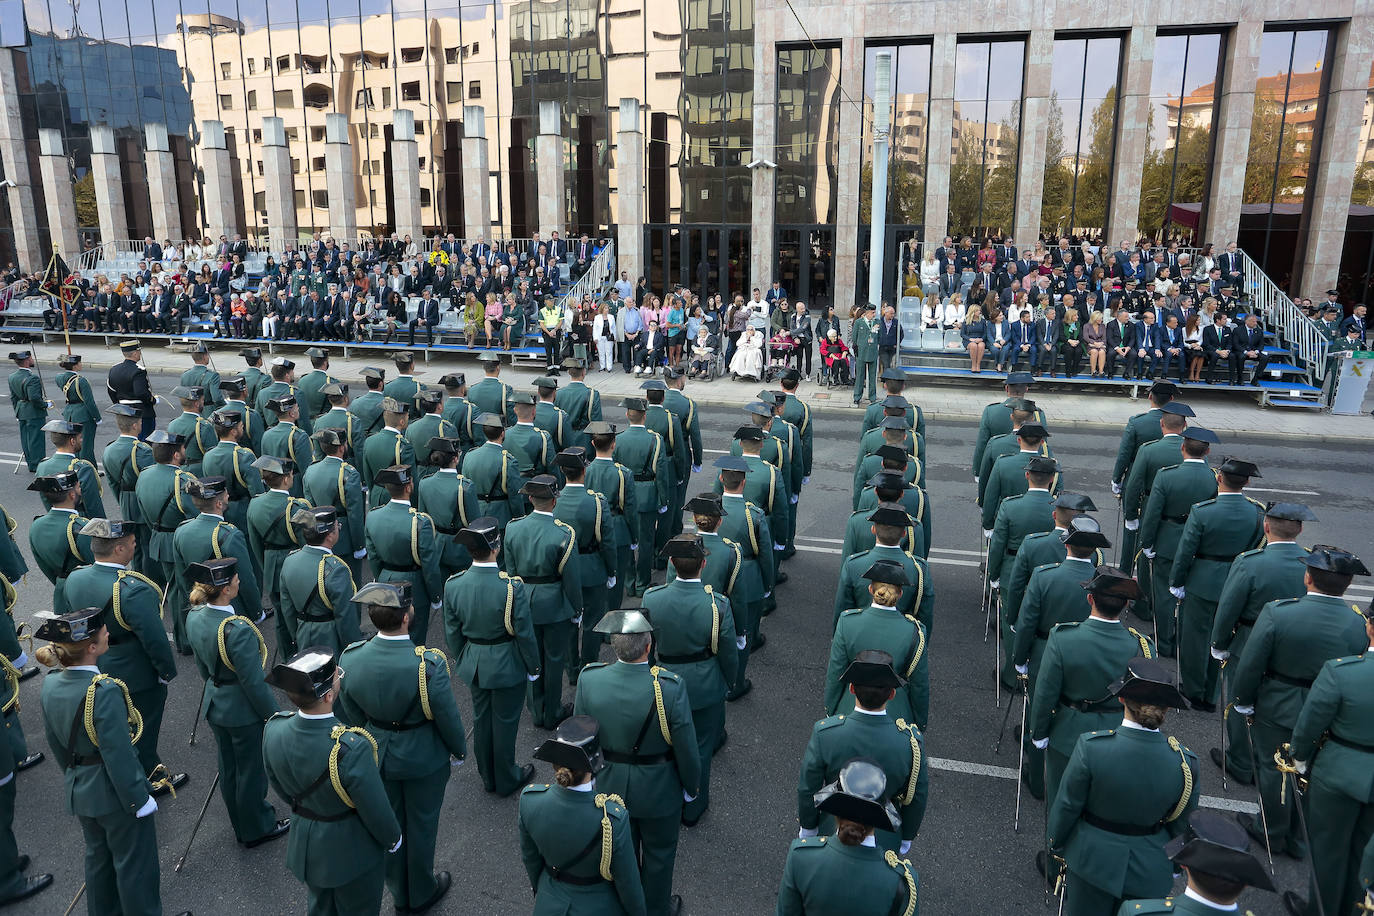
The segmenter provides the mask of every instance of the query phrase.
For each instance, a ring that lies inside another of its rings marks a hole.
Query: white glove
[[[973,476],[976,485],[980,483],[980,479],[979,475],[975,474]]]
[[[394,853],[398,851],[401,847],[403,842],[403,835],[397,837],[398,838],[394,846],[387,851],[390,853]]]
[[[442,601],[439,602],[432,603],[428,606],[432,614],[442,609]]]
[[[638,547],[637,543],[632,543],[629,548],[633,551],[637,551]]]
[[[159,684],[165,686],[169,684],[169,680],[158,677],[157,680]]]
[[[1133,531],[1138,530],[1140,526],[1139,519],[1129,519],[1124,522],[1124,526],[1126,530]]]
[[[540,678],[540,674],[527,674],[527,681],[531,683],[535,682]]]
[[[684,803],[690,803],[694,801],[697,796],[688,793],[684,789],[682,795]]]
[[[1112,481],[1111,487],[1113,495],[1121,495],[1122,491],[1121,483],[1117,481]]]
[[[1016,665],[1015,670],[1018,675],[1028,675],[1028,663],[1026,664]]]
[[[905,857],[909,852],[911,845],[911,841],[907,840],[903,840],[900,845],[899,850],[899,855]]]
[[[353,553],[353,559],[363,559],[367,557],[367,552],[366,548],[360,548]]]
[[[983,535],[986,540],[990,540],[993,534],[993,529],[983,529]]]
[[[702,465],[696,464],[692,466],[692,473],[700,473],[702,469]]]
[[[998,580],[993,580],[989,583],[992,590],[998,590],[1000,587],[1000,579]]]
[[[451,769],[460,767],[464,764],[465,760],[463,758],[451,757],[450,760],[450,765]]]
[[[794,494],[794,495],[789,496],[789,503],[795,506],[798,502],[798,496]]]
[[[736,639],[736,649],[741,651],[745,649],[747,644],[747,637],[743,635],[739,635]]]
[[[615,576],[610,576],[606,581],[606,588],[614,588],[616,584],[617,580]]]
[[[1254,705],[1246,706],[1237,704],[1232,706],[1232,711],[1243,716],[1250,716],[1254,714]]]
[[[27,653],[21,650],[21,654],[12,662],[13,666],[18,670],[22,671],[27,664],[29,660]]]
[[[803,486],[808,485],[810,481],[810,475],[803,477],[801,482]]]
[[[1210,656],[1220,662],[1226,661],[1230,657],[1230,652],[1226,650],[1222,650],[1215,647],[1210,648]]]
[[[155,799],[150,795],[143,805],[136,811],[136,818],[142,818],[150,815],[158,810],[158,805]]]
[[[798,839],[811,838],[818,836],[818,828],[810,828],[800,827],[798,833]]]
[[[1180,586],[1178,587],[1170,587],[1169,592],[1175,597],[1180,600],[1184,599],[1186,594],[1185,587]]]
[[[658,514],[664,514],[667,510],[667,506],[661,506],[657,509]]]
[[[1043,750],[1049,746],[1049,737],[1045,738],[1032,740],[1032,744],[1036,749]]]
[[[583,618],[583,614],[579,614],[570,621],[576,626],[581,624]]]
[[[772,594],[771,590],[767,591],[763,594],[764,599],[765,598],[769,598]]]
[[[781,552],[786,549],[785,545],[774,542],[773,545],[773,550],[776,552]]]
[[[1150,559],[1154,559],[1156,555],[1155,549],[1151,548],[1143,548],[1142,551],[1143,555]]]

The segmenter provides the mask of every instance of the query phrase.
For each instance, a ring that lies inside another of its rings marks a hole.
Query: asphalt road
[[[682,833],[675,884],[690,913],[772,913],[783,862],[796,829],[795,792],[799,761],[813,722],[820,716],[834,592],[859,420],[857,411],[816,414],[815,461],[811,484],[802,495],[796,557],[786,565],[792,579],[779,589],[779,610],[763,622],[769,645],[750,661],[753,694],[728,707],[729,744],[714,761],[713,807],[697,828]],[[968,466],[976,429],[968,424],[931,422],[928,431],[928,481],[935,526],[932,571],[937,611],[931,646],[932,710],[925,748],[932,771],[929,810],[910,856],[920,875],[923,914],[1044,913],[1040,880],[1031,860],[1042,841],[1044,805],[1024,796],[1020,834],[1012,833],[1017,745],[1008,739],[994,756],[993,743],[1004,711],[994,703],[991,644],[985,644],[979,607],[978,524]],[[165,799],[157,816],[164,906],[169,914],[190,907],[200,914],[303,913],[306,893],[284,867],[285,841],[247,851],[236,845],[221,801],[213,800],[183,873],[172,872],[215,772],[214,738],[203,727],[194,748],[187,744],[201,684],[189,659],[179,658],[180,676],[172,685],[160,747],[168,765],[193,777],[176,800]],[[531,911],[532,899],[518,853],[514,800],[489,797],[469,767],[457,769],[447,791],[436,866],[453,872],[454,888],[434,913],[517,914]],[[1227,442],[1218,452],[1254,460],[1265,474],[1254,496],[1274,500],[1281,493],[1308,503],[1322,520],[1308,525],[1302,542],[1338,544],[1370,556],[1366,514],[1352,498],[1368,468],[1368,452],[1355,447],[1271,445],[1258,430],[1252,439]],[[82,883],[82,842],[76,821],[64,811],[61,773],[51,759],[20,776],[16,824],[20,849],[33,857],[32,872],[53,871],[55,887],[11,912],[61,915]],[[1104,530],[1116,524],[1108,480],[1118,441],[1114,434],[1066,431],[1052,440],[1069,488],[1088,493],[1101,507]],[[1165,727],[1201,756],[1205,804],[1253,811],[1254,790],[1234,785],[1225,793],[1206,752],[1217,740],[1217,717],[1191,713],[1174,713]],[[11,475],[18,453],[16,424],[8,415],[0,420],[0,495],[20,526],[15,537],[28,556],[27,524],[41,510],[26,469]],[[741,420],[733,410],[702,410],[708,460],[729,447],[729,434]],[[19,591],[18,617],[25,620],[50,601],[50,587],[30,560],[31,572]],[[38,696],[41,680],[24,682],[22,719],[32,747],[45,749]],[[1279,885],[1305,890],[1304,866],[1282,857],[1277,864]],[[1283,913],[1276,896],[1251,891],[1240,902],[1259,916]],[[525,721],[518,747],[527,756],[544,737]],[[1365,579],[1351,597],[1365,604],[1372,591]],[[693,493],[710,485],[709,467],[689,488]],[[106,423],[98,437],[97,453],[114,434]],[[459,705],[468,715],[470,700],[459,683]],[[163,393],[176,382],[164,376],[153,381]],[[442,645],[441,625],[434,623],[432,643]]]

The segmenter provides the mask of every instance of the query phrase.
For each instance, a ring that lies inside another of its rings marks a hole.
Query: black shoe
[[[25,878],[16,892],[0,901],[0,906],[5,906],[28,898],[46,889],[52,884],[54,879],[52,874],[42,874],[37,876]]]
[[[30,855],[26,854],[21,854],[16,861],[16,869],[21,872],[27,870],[31,863]]]
[[[182,648],[178,647],[177,650],[178,654],[184,656],[192,656],[193,654],[192,650],[188,647]]]
[[[16,763],[14,767],[15,772],[26,770],[42,762],[45,758],[44,752],[39,751],[28,755]]]
[[[1238,773],[1232,768],[1226,766],[1226,772],[1229,777],[1238,783],[1245,785],[1251,785],[1255,782],[1252,774],[1242,774]],[[1219,769],[1223,767],[1224,763],[1223,753],[1220,748],[1214,747],[1210,749],[1209,756],[1212,761]]]
[[[1308,910],[1308,901],[1298,895],[1295,891],[1289,890],[1285,890],[1281,896],[1281,900],[1286,911],[1293,916],[1307,916]]]
[[[573,715],[573,708],[572,704],[563,704],[560,708],[552,727],[555,728],[564,721]]]
[[[1217,708],[1216,704],[1199,699],[1188,698],[1192,709],[1198,711],[1205,713],[1215,713]]]
[[[189,782],[189,774],[184,773],[179,773],[171,774],[160,784],[153,790],[152,794],[155,798],[164,796],[174,789],[179,790]]]
[[[728,692],[726,697],[727,701],[732,702],[739,700],[749,693],[753,687],[751,679],[746,678],[743,682]]]
[[[509,792],[503,793],[502,797],[509,797],[517,794],[527,785],[533,781],[535,774],[535,767],[531,764],[526,764],[521,770],[521,774],[516,784]]]
[[[680,916],[684,909],[681,896],[675,894],[670,897],[668,914],[671,916]]]
[[[435,876],[438,887],[429,900],[417,906],[413,906],[408,908],[396,907],[396,912],[416,914],[425,912],[432,908],[451,888],[451,874],[447,871],[439,871]]]
[[[759,632],[750,645],[750,653],[758,653],[765,646],[767,641],[765,635]]]
[[[790,578],[787,572],[781,571],[777,571],[775,578],[775,585],[780,585],[786,583]]]
[[[684,815],[680,820],[681,826],[691,829],[697,826],[705,812],[701,813],[703,814],[693,818],[689,818]]]
[[[1236,820],[1246,832],[1260,847],[1269,848],[1266,844],[1266,835],[1262,825],[1257,819],[1256,815],[1245,813],[1236,814]],[[1272,852],[1275,856],[1286,852],[1286,847],[1282,845],[1273,845]]]
[[[253,840],[242,843],[246,849],[252,849],[279,838],[285,835],[290,830],[291,819],[289,817],[279,819],[271,830],[267,833]]]
[[[29,666],[22,670],[18,679],[21,681],[27,680],[37,675],[40,669],[36,666]]]

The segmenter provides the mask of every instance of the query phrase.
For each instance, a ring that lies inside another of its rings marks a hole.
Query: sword
[[[1231,707],[1227,703],[1228,696],[1225,671],[1226,661],[1220,663],[1219,675],[1221,687],[1221,697],[1218,705],[1219,709],[1221,764],[1223,792],[1227,787],[1227,734],[1226,719]]]
[[[189,743],[193,747],[196,743],[196,735],[199,722],[201,718],[201,712],[208,685],[208,680],[203,682],[200,702],[197,707],[190,736]]]
[[[1001,686],[1001,668],[1004,663],[1002,645],[1002,627],[1000,615],[1000,589],[996,593],[995,609],[993,613],[996,635],[995,647],[996,655],[994,668],[995,682],[995,704],[1000,708]]]
[[[220,773],[217,772],[207,794],[205,802],[194,824],[193,829],[183,852],[175,861],[174,870],[179,873],[182,869],[203,820],[220,781]]]
[[[1027,730],[1027,715],[1029,698],[1027,678],[1023,676],[1018,678],[1023,696],[1021,719],[1022,738],[1018,743],[1018,764],[1016,802],[1014,813],[1014,833],[1019,833],[1019,820],[1023,783],[1021,777],[1025,759],[1025,744],[1028,739]],[[1009,701],[1009,709],[1013,703]]]
[[[994,748],[994,755],[1000,754],[1000,745],[1003,739],[1008,721],[1014,704],[1009,702],[1005,712]],[[1000,670],[997,677],[1000,683]]]
[[[73,912],[86,890],[87,884],[83,882],[74,898],[64,912],[62,916],[69,916]]]
[[[1319,887],[1318,880],[1310,855],[1311,843],[1296,766],[1291,761],[1291,745],[1285,744],[1274,754],[1274,761],[1284,780],[1291,780],[1298,825],[1301,836],[1309,851],[1309,856],[1305,859],[1314,890]],[[1311,895],[1310,901],[1316,905],[1317,916],[1326,916],[1320,893],[1318,892]]]
[[[1271,875],[1274,874],[1274,869],[1271,844],[1269,838],[1268,822],[1262,793],[1259,788],[1260,782],[1257,770],[1255,782],[1262,828],[1265,836],[1265,844]],[[1256,767],[1258,767],[1258,759],[1255,752],[1253,741],[1251,717],[1247,716],[1245,720],[1247,741],[1251,760],[1255,762]]]

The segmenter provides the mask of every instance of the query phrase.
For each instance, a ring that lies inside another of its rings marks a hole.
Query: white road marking
[[[1299,490],[1282,488],[1270,488],[1248,486],[1244,487],[1247,492],[1280,493],[1295,495],[1315,496],[1320,494],[1316,491]]]

